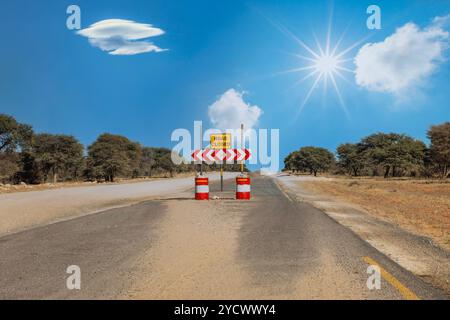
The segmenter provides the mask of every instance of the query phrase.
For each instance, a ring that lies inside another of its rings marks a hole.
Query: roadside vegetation
[[[431,144],[428,146],[423,142],[403,134],[389,133],[376,133],[362,139],[357,143],[344,143],[337,147],[336,156],[327,149],[315,147],[304,147],[288,155],[284,160],[285,170],[295,173],[307,172],[316,176],[319,171],[339,175],[385,177],[383,178],[398,177],[420,177],[429,178],[438,177],[444,179],[449,177],[450,173],[450,121],[440,125],[433,126],[427,131]]]
[[[100,182],[114,182],[118,179],[129,179],[161,177],[173,177],[178,174],[193,172],[197,168],[192,164],[175,165],[172,161],[172,154],[170,149],[143,146],[139,143],[130,140],[126,137],[107,133],[102,134],[90,145],[86,148],[73,136],[59,134],[35,133],[30,125],[20,123],[11,116],[0,113],[0,184],[19,184],[36,185],[44,183],[73,182],[91,181]],[[225,165],[225,171],[239,171],[239,165]],[[204,165],[204,171],[213,171],[219,169],[217,165]]]
[[[345,143],[338,146],[335,154],[323,148],[305,147],[290,154],[285,160],[285,170],[294,174],[316,174],[320,172],[329,177],[318,179],[301,178],[298,182],[301,188],[326,199],[330,197],[335,201],[361,208],[373,216],[400,226],[405,229],[430,238],[443,248],[450,250],[450,170],[450,122],[434,126],[428,129],[429,145],[406,135],[391,133],[377,133],[364,138],[357,143]]]

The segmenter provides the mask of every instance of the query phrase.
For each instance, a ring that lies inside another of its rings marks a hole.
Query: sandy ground
[[[351,179],[341,178],[313,180],[302,178],[302,186],[306,189],[317,193],[330,195],[339,199],[359,206],[374,216],[398,225],[407,230],[429,237],[437,244],[450,251],[450,184],[437,181],[405,180],[397,180],[389,181],[370,179]]]
[[[116,184],[74,187],[37,191],[0,194],[0,235],[3,235],[20,231],[33,227],[63,220],[116,207],[132,204],[162,196],[167,196],[193,187],[193,177],[186,178],[168,179],[125,184]],[[219,180],[219,173],[209,173],[211,181]],[[225,178],[235,177],[236,173],[225,173]]]
[[[391,258],[404,268],[421,277],[428,282],[442,288],[450,294],[450,255],[447,241],[450,231],[448,224],[450,209],[449,184],[435,184],[411,183],[411,181],[350,181],[346,179],[320,177],[316,179],[311,177],[282,175],[277,178],[284,188],[294,193],[297,201],[303,201],[311,204],[327,213],[330,217],[349,228],[377,249]]]
[[[0,183],[0,194],[9,193],[26,192],[35,191],[39,191],[57,189],[75,187],[100,186],[110,185],[127,184],[147,182],[161,180],[172,179],[176,179],[190,177],[194,174],[192,173],[180,173],[171,178],[168,175],[154,176],[150,178],[146,177],[142,178],[129,179],[125,178],[116,178],[114,183],[108,182],[101,182],[77,181],[59,182],[55,184],[53,183],[44,183],[35,185],[22,183],[17,185],[8,184],[4,184]]]

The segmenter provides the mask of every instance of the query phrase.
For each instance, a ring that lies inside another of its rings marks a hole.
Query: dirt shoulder
[[[396,224],[409,231],[429,237],[437,244],[450,251],[450,183],[435,181],[411,180],[388,181],[369,179],[356,179],[335,178],[329,179],[302,181],[302,186],[310,191],[332,196],[342,201],[357,205],[366,210],[371,215]]]
[[[434,181],[411,180],[407,181],[384,181],[376,179],[356,179],[297,176],[282,175],[277,178],[283,188],[297,201],[307,202],[327,213],[331,218],[350,229],[377,249],[406,269],[437,287],[442,288],[450,297],[450,216],[450,184]]]
[[[118,178],[114,183],[106,182],[97,183],[99,182],[78,181],[64,182],[52,183],[45,183],[33,185],[23,183],[15,185],[13,184],[0,184],[0,194],[11,193],[23,192],[38,191],[58,189],[64,188],[83,187],[95,186],[116,185],[138,183],[160,180],[175,179],[180,179],[193,176],[195,174],[192,172],[186,173],[178,174],[171,178],[167,176],[158,176],[147,178],[124,179]]]

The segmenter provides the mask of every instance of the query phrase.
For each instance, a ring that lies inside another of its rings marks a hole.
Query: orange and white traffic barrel
[[[195,199],[198,200],[209,200],[209,179],[206,177],[196,177],[195,180]]]
[[[250,200],[251,194],[251,186],[250,177],[244,176],[238,176],[236,179],[236,199],[239,200]]]

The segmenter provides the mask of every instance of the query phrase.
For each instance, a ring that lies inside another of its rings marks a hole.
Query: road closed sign
[[[219,150],[220,149],[231,149],[231,141],[232,139],[231,134],[227,133],[222,133],[220,134],[211,134],[210,139],[211,149]]]

